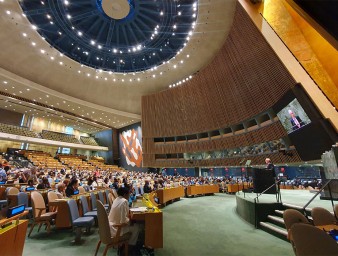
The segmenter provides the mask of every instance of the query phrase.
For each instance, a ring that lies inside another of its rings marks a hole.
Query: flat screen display
[[[307,125],[312,122],[311,121],[310,119],[307,115],[304,110],[301,106],[297,99],[294,99],[288,104],[279,112],[278,111],[277,115],[283,126],[286,130],[288,134],[289,134]]]

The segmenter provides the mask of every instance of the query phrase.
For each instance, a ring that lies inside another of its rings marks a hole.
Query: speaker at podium
[[[252,168],[253,179],[254,193],[261,193],[272,185],[275,184],[275,174],[274,170],[260,169],[254,168],[253,170]],[[264,193],[268,194],[277,194],[277,191],[276,186],[272,186],[272,187]]]

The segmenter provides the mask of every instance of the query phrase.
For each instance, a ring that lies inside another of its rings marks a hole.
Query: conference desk
[[[0,247],[1,255],[21,256],[23,254],[23,250],[25,241],[28,224],[28,220],[18,220],[18,218],[26,215],[29,213],[26,211],[23,213],[18,215],[6,220],[6,219],[0,221],[1,226],[7,222],[12,223],[8,226],[0,229]]]
[[[184,197],[184,188],[183,186],[179,186],[179,187],[170,188],[166,189],[160,189],[156,190],[156,193],[159,200],[159,204],[163,204],[164,205],[169,201],[176,199],[179,199],[180,197]]]
[[[160,210],[159,212],[131,212],[130,216],[132,221],[139,222],[144,222],[145,226],[145,240],[144,245],[147,247],[155,249],[162,248],[163,248],[163,214]]]
[[[218,193],[219,191],[219,185],[215,184],[211,185],[200,185],[188,186],[187,189],[187,196],[199,195],[199,194],[203,195],[205,194],[209,194]]]
[[[325,225],[315,226],[318,228],[327,232],[331,231],[332,230],[338,230],[338,225],[332,224],[328,224],[330,225]]]

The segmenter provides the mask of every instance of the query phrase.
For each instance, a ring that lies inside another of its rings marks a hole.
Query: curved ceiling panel
[[[193,0],[174,1],[170,0],[146,0],[142,1],[130,0],[64,0],[60,1],[50,0],[27,0],[19,2],[26,16],[37,31],[51,45],[65,55],[80,63],[96,69],[123,73],[141,71],[153,68],[160,65],[174,57],[186,44],[193,32],[197,15],[197,2]]]

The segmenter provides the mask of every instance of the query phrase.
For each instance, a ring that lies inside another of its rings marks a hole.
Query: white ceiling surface
[[[167,89],[169,85],[177,82],[192,75],[207,65],[222,46],[231,28],[237,0],[199,0],[198,5],[198,15],[195,28],[186,47],[173,59],[169,62],[149,71],[125,74],[117,73],[100,72],[92,68],[84,66],[65,56],[60,56],[59,52],[48,44],[32,27],[28,20],[22,15],[22,11],[17,1],[11,0],[0,0],[0,90],[9,93],[45,104],[49,104],[61,109],[96,120],[115,128],[119,128],[141,121],[141,96]]]

